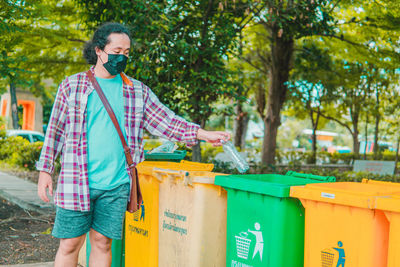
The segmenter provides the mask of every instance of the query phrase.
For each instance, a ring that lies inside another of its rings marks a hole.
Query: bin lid
[[[391,196],[379,196],[375,198],[375,209],[386,211],[397,212],[395,213],[400,213],[400,195],[393,195]]]
[[[395,194],[400,194],[400,187],[392,187],[385,184],[375,184],[351,182],[340,182],[336,183],[331,183],[309,184],[302,186],[293,186],[290,192],[290,196],[301,199],[312,200],[322,202],[338,204],[356,207],[374,209],[376,206],[377,199],[382,198],[387,198]]]
[[[375,208],[381,210],[396,212],[400,212],[400,193],[398,196],[396,193],[390,196],[379,196],[375,198]],[[379,181],[367,179],[363,179],[362,182],[363,183],[379,185],[384,185],[388,186],[392,188],[399,188],[400,190],[400,183],[383,181]]]
[[[396,187],[400,188],[400,183],[394,182],[384,181],[380,181],[369,179],[364,179],[366,178],[362,179],[362,183],[374,184],[379,185],[384,185],[392,187]]]
[[[146,166],[158,168],[163,168],[176,170],[197,171],[212,171],[214,167],[214,165],[213,164],[205,163],[192,162],[190,161],[182,160],[178,163],[179,162],[161,161],[144,161],[137,165],[138,168],[142,166]]]
[[[279,197],[290,197],[290,187],[297,185],[304,185],[310,183],[319,183],[324,182],[319,180],[304,178],[287,175],[271,174],[253,174],[249,175],[240,175],[218,176],[215,179],[215,184],[220,185],[228,189],[235,189],[255,193]]]
[[[302,178],[304,178],[316,180],[328,182],[334,182],[336,181],[336,177],[332,176],[322,176],[311,174],[304,173],[300,173],[292,171],[289,171],[285,174],[287,175]]]
[[[144,157],[145,155],[145,160],[155,160],[174,161],[181,161],[186,155],[187,151],[185,150],[176,150],[172,153],[148,153],[147,154],[148,150],[143,151],[145,152]]]

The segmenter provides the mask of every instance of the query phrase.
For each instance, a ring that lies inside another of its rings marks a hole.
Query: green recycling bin
[[[145,159],[145,160],[156,161],[164,161],[179,162],[184,159],[185,155],[186,157],[187,151],[185,150],[175,150],[174,152],[170,153],[147,153],[150,151],[145,150],[145,155],[144,153]]]
[[[224,187],[228,192],[227,217],[227,249],[226,266],[241,266],[298,267],[303,266],[304,258],[304,209],[299,200],[289,196],[291,186],[313,183],[332,182],[337,180],[333,177],[326,177],[289,172],[285,175],[271,174],[216,176],[215,184]]]

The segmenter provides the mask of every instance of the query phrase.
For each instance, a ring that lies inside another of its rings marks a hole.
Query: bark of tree
[[[379,131],[380,115],[379,111],[380,99],[380,94],[377,88],[376,91],[376,95],[375,114],[375,123],[374,142],[374,150],[373,148],[374,154],[374,159],[377,159],[378,157],[379,147],[378,143],[379,139]]]
[[[318,107],[318,111],[316,115],[316,117],[314,120],[314,113],[313,109],[310,108],[310,117],[312,125],[312,155],[310,161],[311,164],[315,164],[316,163],[317,153],[317,136],[316,132],[318,128],[319,121],[320,115],[320,107]]]
[[[249,118],[248,113],[243,111],[242,102],[241,104],[239,100],[235,108],[236,110],[236,116],[234,128],[235,129],[234,138],[234,145],[243,149],[245,145],[245,140],[247,129]]]
[[[10,78],[10,92],[11,104],[12,122],[13,129],[18,129],[19,127],[18,108],[17,104],[16,89],[15,83],[13,81],[11,77]]]
[[[360,147],[358,135],[359,135],[359,121],[361,109],[361,103],[360,103],[354,102],[356,103],[353,103],[350,109],[350,113],[352,124],[353,129],[352,131],[353,143],[353,147],[354,159],[358,159],[359,157],[359,151]]]
[[[282,38],[278,32],[278,27],[275,27],[270,30],[272,39],[270,46],[271,50],[270,83],[267,104],[267,113],[264,119],[264,135],[262,157],[262,162],[266,165],[274,164],[275,160],[276,144],[277,134],[278,128],[281,124],[280,115],[281,110],[286,97],[287,89],[286,82],[288,81],[292,55],[293,55],[293,47],[294,41],[290,37]]]
[[[364,160],[366,160],[367,156],[366,158],[368,143],[368,121],[369,123],[368,118],[368,114],[366,114],[366,118],[365,133],[365,140],[364,155]]]
[[[192,148],[192,161],[195,162],[201,162],[202,157],[201,156],[201,144],[199,140],[198,144],[194,145]],[[201,128],[203,128],[204,130],[206,121],[205,119],[202,119],[201,122],[195,121],[195,123],[199,124]]]
[[[399,158],[399,154],[400,138],[400,134],[397,139],[396,151],[395,164],[395,169],[394,173],[396,174],[397,169],[397,165]],[[395,182],[397,182],[396,179],[397,178],[395,178]],[[395,177],[397,176],[393,176]]]
[[[379,149],[379,143],[378,145],[379,137],[379,129],[380,119],[380,115],[376,115],[375,121],[375,125],[374,142],[374,159],[378,159]]]
[[[353,140],[353,151],[355,159],[358,159],[359,157],[359,151],[360,147],[358,135],[359,135],[358,124],[358,122],[359,114],[354,114],[354,116],[352,120],[353,128],[352,134]]]
[[[201,162],[201,150],[200,141],[199,143],[192,147],[192,161],[195,162]]]

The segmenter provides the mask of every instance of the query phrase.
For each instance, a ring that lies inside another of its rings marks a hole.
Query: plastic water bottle
[[[241,156],[235,147],[232,142],[228,141],[226,142],[221,140],[221,142],[223,145],[224,152],[229,155],[229,156],[232,160],[236,168],[240,173],[244,173],[249,170],[249,166],[245,159]]]

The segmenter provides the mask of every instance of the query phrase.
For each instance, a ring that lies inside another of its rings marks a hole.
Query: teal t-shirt
[[[89,187],[102,190],[109,190],[125,183],[129,183],[129,177],[125,167],[126,160],[121,142],[117,132],[107,112],[96,91],[94,89],[88,98],[87,109],[87,134],[88,146],[87,150],[88,154],[88,167]],[[115,114],[126,139],[126,134],[124,126],[124,108],[122,79],[119,74],[111,79],[96,78],[99,84],[111,106]]]

